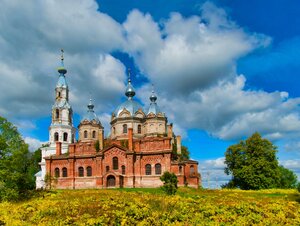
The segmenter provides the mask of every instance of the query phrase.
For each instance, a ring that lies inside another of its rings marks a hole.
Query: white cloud
[[[41,141],[37,139],[30,137],[26,137],[24,138],[25,144],[26,142],[29,146],[29,150],[32,152],[36,150],[42,146],[42,145],[46,143],[46,141]]]
[[[126,32],[127,44],[125,50],[129,52],[134,58],[140,69],[161,89],[172,93],[172,95],[185,95],[195,91],[217,83],[220,79],[235,77],[235,60],[254,49],[265,45],[270,42],[270,38],[262,35],[253,34],[249,35],[235,25],[232,25],[228,19],[222,15],[219,21],[215,19],[220,16],[219,9],[210,4],[208,13],[206,7],[202,8],[206,16],[210,15],[215,18],[213,21],[203,22],[201,17],[196,16],[184,18],[178,13],[171,14],[169,19],[159,24],[154,21],[148,13],[144,15],[136,10],[132,11],[123,25]],[[228,26],[217,27],[211,24],[216,22],[221,21]]]
[[[67,79],[69,83],[71,92],[71,104],[74,103],[74,107],[78,108],[86,104],[90,91],[96,94],[98,105],[102,105],[104,100],[113,101],[117,99],[115,95],[122,86],[125,78],[124,72],[119,71],[123,68],[122,63],[110,56],[108,52],[119,49],[123,46],[122,26],[109,16],[98,11],[98,4],[92,0],[83,1],[77,0],[58,1],[54,0],[46,0],[38,3],[34,1],[13,1],[3,0],[1,4],[0,13],[1,17],[0,24],[0,72],[1,76],[0,89],[5,95],[0,95],[0,114],[11,119],[16,118],[33,118],[48,115],[54,99],[53,91],[58,77],[55,67],[59,66],[59,48],[65,48],[65,64],[68,70]],[[90,75],[94,75],[96,80],[105,75],[95,74],[98,67],[105,68],[107,73],[111,73],[108,86],[102,82],[96,86]]]
[[[289,98],[287,92],[266,92],[262,90],[246,90],[246,76],[236,74],[236,60],[254,50],[268,45],[272,39],[262,34],[248,33],[228,18],[226,11],[210,3],[204,4],[198,16],[184,17],[179,13],[172,13],[169,18],[157,22],[148,14],[144,14],[137,10],[131,11],[123,24],[118,23],[108,15],[100,12],[97,3],[92,0],[83,1],[77,0],[68,1],[48,0],[37,3],[33,1],[13,1],[5,0],[1,2],[0,15],[0,89],[5,95],[0,96],[0,114],[13,121],[49,116],[54,99],[54,89],[58,74],[55,70],[59,63],[57,50],[61,47],[65,48],[65,65],[68,70],[67,77],[70,89],[70,101],[74,111],[82,115],[85,111],[90,94],[94,100],[96,111],[100,115],[107,133],[109,129],[109,116],[119,102],[124,93],[125,66],[110,54],[115,50],[123,51],[133,57],[135,63],[139,70],[154,84],[158,94],[158,103],[168,117],[170,122],[174,122],[174,130],[184,136],[187,129],[202,129],[213,135],[223,139],[239,139],[257,131],[270,139],[294,140],[295,144],[300,135],[300,121],[299,110],[300,98]],[[138,90],[137,95],[148,106],[151,87],[146,83]],[[286,145],[286,149],[294,149],[298,145]]]
[[[196,91],[184,97],[173,97],[164,91],[158,94],[158,105],[165,111],[169,117],[169,121],[174,121],[181,129],[196,128],[200,128],[219,138],[230,140],[239,139],[246,137],[257,131],[262,133],[266,137],[273,140],[296,136],[300,135],[300,121],[299,110],[300,98],[287,98],[288,94],[285,92],[274,92],[270,93],[263,91],[245,90],[246,78],[242,75],[228,81],[220,82],[216,85],[201,91]],[[148,98],[151,90],[149,85],[145,85],[137,91],[141,94],[141,98],[145,103],[149,102]]]

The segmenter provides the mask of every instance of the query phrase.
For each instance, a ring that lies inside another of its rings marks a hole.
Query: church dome
[[[131,81],[132,80],[128,79],[128,84],[126,88],[125,94],[128,98],[128,99],[117,107],[114,112],[114,116],[118,117],[120,114],[124,109],[128,111],[132,117],[140,108],[143,112],[143,108],[141,104],[134,100],[133,99],[134,95],[135,97],[135,91],[131,83]]]
[[[151,102],[149,107],[147,111],[146,109],[146,113],[148,113],[145,115],[148,115],[152,113],[152,114],[157,115],[158,113],[165,114],[163,113],[162,113],[159,107],[156,102],[157,98],[157,97],[154,92],[154,90],[153,90],[151,95],[149,99],[150,99]]]
[[[129,99],[127,100],[118,106],[114,112],[114,114],[117,118],[119,115],[124,109],[128,111],[132,117],[139,109],[143,110],[142,105],[135,101],[131,99]]]
[[[92,102],[92,99],[90,99],[90,101],[88,105],[87,106],[88,109],[86,113],[82,119],[81,121],[86,121],[86,120],[90,122],[95,121],[96,121],[97,124],[101,124],[100,121],[94,111],[94,106]]]

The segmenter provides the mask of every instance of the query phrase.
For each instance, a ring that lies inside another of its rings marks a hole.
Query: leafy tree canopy
[[[185,160],[189,160],[190,158],[190,153],[188,149],[188,147],[182,145],[181,148],[181,155],[180,153],[179,157],[181,161]]]
[[[181,154],[178,154],[177,151],[177,142],[175,138],[173,145],[172,146],[172,160],[177,160],[179,159],[180,161],[189,160],[190,158],[190,153],[188,149],[189,148],[183,145],[181,147]]]
[[[228,175],[232,175],[232,180],[225,186],[230,187],[237,187],[243,189],[255,189],[253,190],[272,188],[288,188],[296,186],[297,179],[294,173],[287,169],[279,165],[276,155],[278,149],[269,140],[263,139],[259,133],[255,133],[245,141],[242,141],[237,144],[230,146],[225,153],[225,163],[227,166],[224,171]]]
[[[297,186],[297,178],[296,174],[292,171],[282,166],[279,166],[280,175],[280,179],[278,184],[278,188],[296,188]]]
[[[174,195],[176,192],[178,188],[177,183],[178,185],[178,180],[176,175],[173,173],[171,173],[167,171],[160,177],[160,180],[164,182],[162,189],[169,195]]]
[[[16,200],[29,189],[34,188],[34,182],[31,175],[29,171],[30,165],[30,159],[31,155],[28,149],[28,145],[24,142],[22,138],[18,132],[16,127],[14,126],[4,118],[0,116],[0,200]]]

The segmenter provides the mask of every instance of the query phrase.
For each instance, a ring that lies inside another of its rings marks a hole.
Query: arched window
[[[182,166],[179,166],[179,172],[181,175],[182,171]]]
[[[92,137],[95,138],[96,138],[96,131],[93,131],[92,133]]]
[[[115,127],[113,127],[113,134],[117,133],[116,132]]]
[[[87,138],[88,134],[88,133],[85,129],[84,134],[84,138]]]
[[[61,92],[58,92],[58,97],[61,97]]]
[[[110,167],[108,166],[106,166],[106,171],[107,173],[110,169]]]
[[[84,168],[83,167],[79,167],[78,169],[79,173],[79,177],[83,177],[84,175]]]
[[[141,125],[138,125],[138,129],[137,127],[138,131],[138,134],[141,134]]]
[[[55,168],[55,176],[57,179],[60,175],[60,171],[59,168]]]
[[[123,127],[123,133],[126,134],[127,132],[127,124],[124,124]]]
[[[191,165],[190,168],[190,173],[191,175],[195,173],[195,170],[193,165]]]
[[[89,166],[87,168],[87,176],[92,176],[92,168],[93,167]]]
[[[68,176],[67,169],[65,166],[62,170],[62,175],[63,177],[67,177]]]
[[[125,166],[123,164],[121,168],[122,168],[122,174],[125,174]]]
[[[161,173],[161,163],[160,165],[159,163],[155,165],[155,173],[156,175],[160,175]]]
[[[74,134],[72,134],[72,143],[74,143]]]
[[[150,164],[146,164],[145,167],[145,174],[147,175],[151,175],[151,165]]]
[[[64,132],[63,135],[63,141],[67,141],[68,137],[68,133]]]
[[[56,119],[59,119],[59,109],[56,109]]]
[[[117,157],[113,157],[113,170],[117,170],[118,168],[118,158]]]
[[[59,140],[59,136],[58,132],[55,132],[54,135],[54,141],[58,141]]]

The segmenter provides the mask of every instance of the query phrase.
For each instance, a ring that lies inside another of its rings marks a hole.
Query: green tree
[[[178,185],[178,180],[176,175],[173,173],[171,173],[167,171],[160,177],[160,180],[164,182],[162,189],[169,195],[174,195],[176,192],[178,188],[177,183]]]
[[[228,175],[232,175],[232,179],[228,184],[228,186],[233,187],[238,187],[242,189],[255,189],[253,190],[262,189],[273,188],[277,187],[281,176],[277,158],[276,157],[276,148],[268,139],[263,139],[259,133],[255,133],[245,141],[241,141],[240,143],[230,146],[225,153],[225,163],[227,166],[225,169],[225,173]]]
[[[41,170],[39,163],[41,160],[41,150],[40,148],[38,149],[32,153],[30,153],[30,162],[28,170],[30,177],[30,184],[32,189],[35,188],[35,178],[36,180],[35,174]]]
[[[181,148],[181,155],[180,153],[179,158],[181,161],[188,160],[190,159],[190,153],[188,149],[188,147],[182,145]]]
[[[188,149],[189,148],[183,145],[181,147],[181,154],[178,154],[177,151],[177,143],[176,139],[175,139],[172,145],[172,160],[177,160],[179,159],[180,161],[189,160],[190,158],[190,153]]]
[[[296,174],[292,171],[282,166],[279,166],[280,175],[280,179],[278,185],[279,188],[296,188],[297,184],[297,178]]]
[[[175,139],[172,145],[172,157],[171,155],[172,160],[178,160],[177,147],[176,139]]]
[[[28,145],[24,142],[22,138],[18,132],[16,127],[14,126],[4,118],[0,116],[0,200],[15,200],[19,198],[26,193],[27,190],[32,188],[34,185],[32,184],[31,175],[29,171],[30,163],[30,154],[28,149]]]

